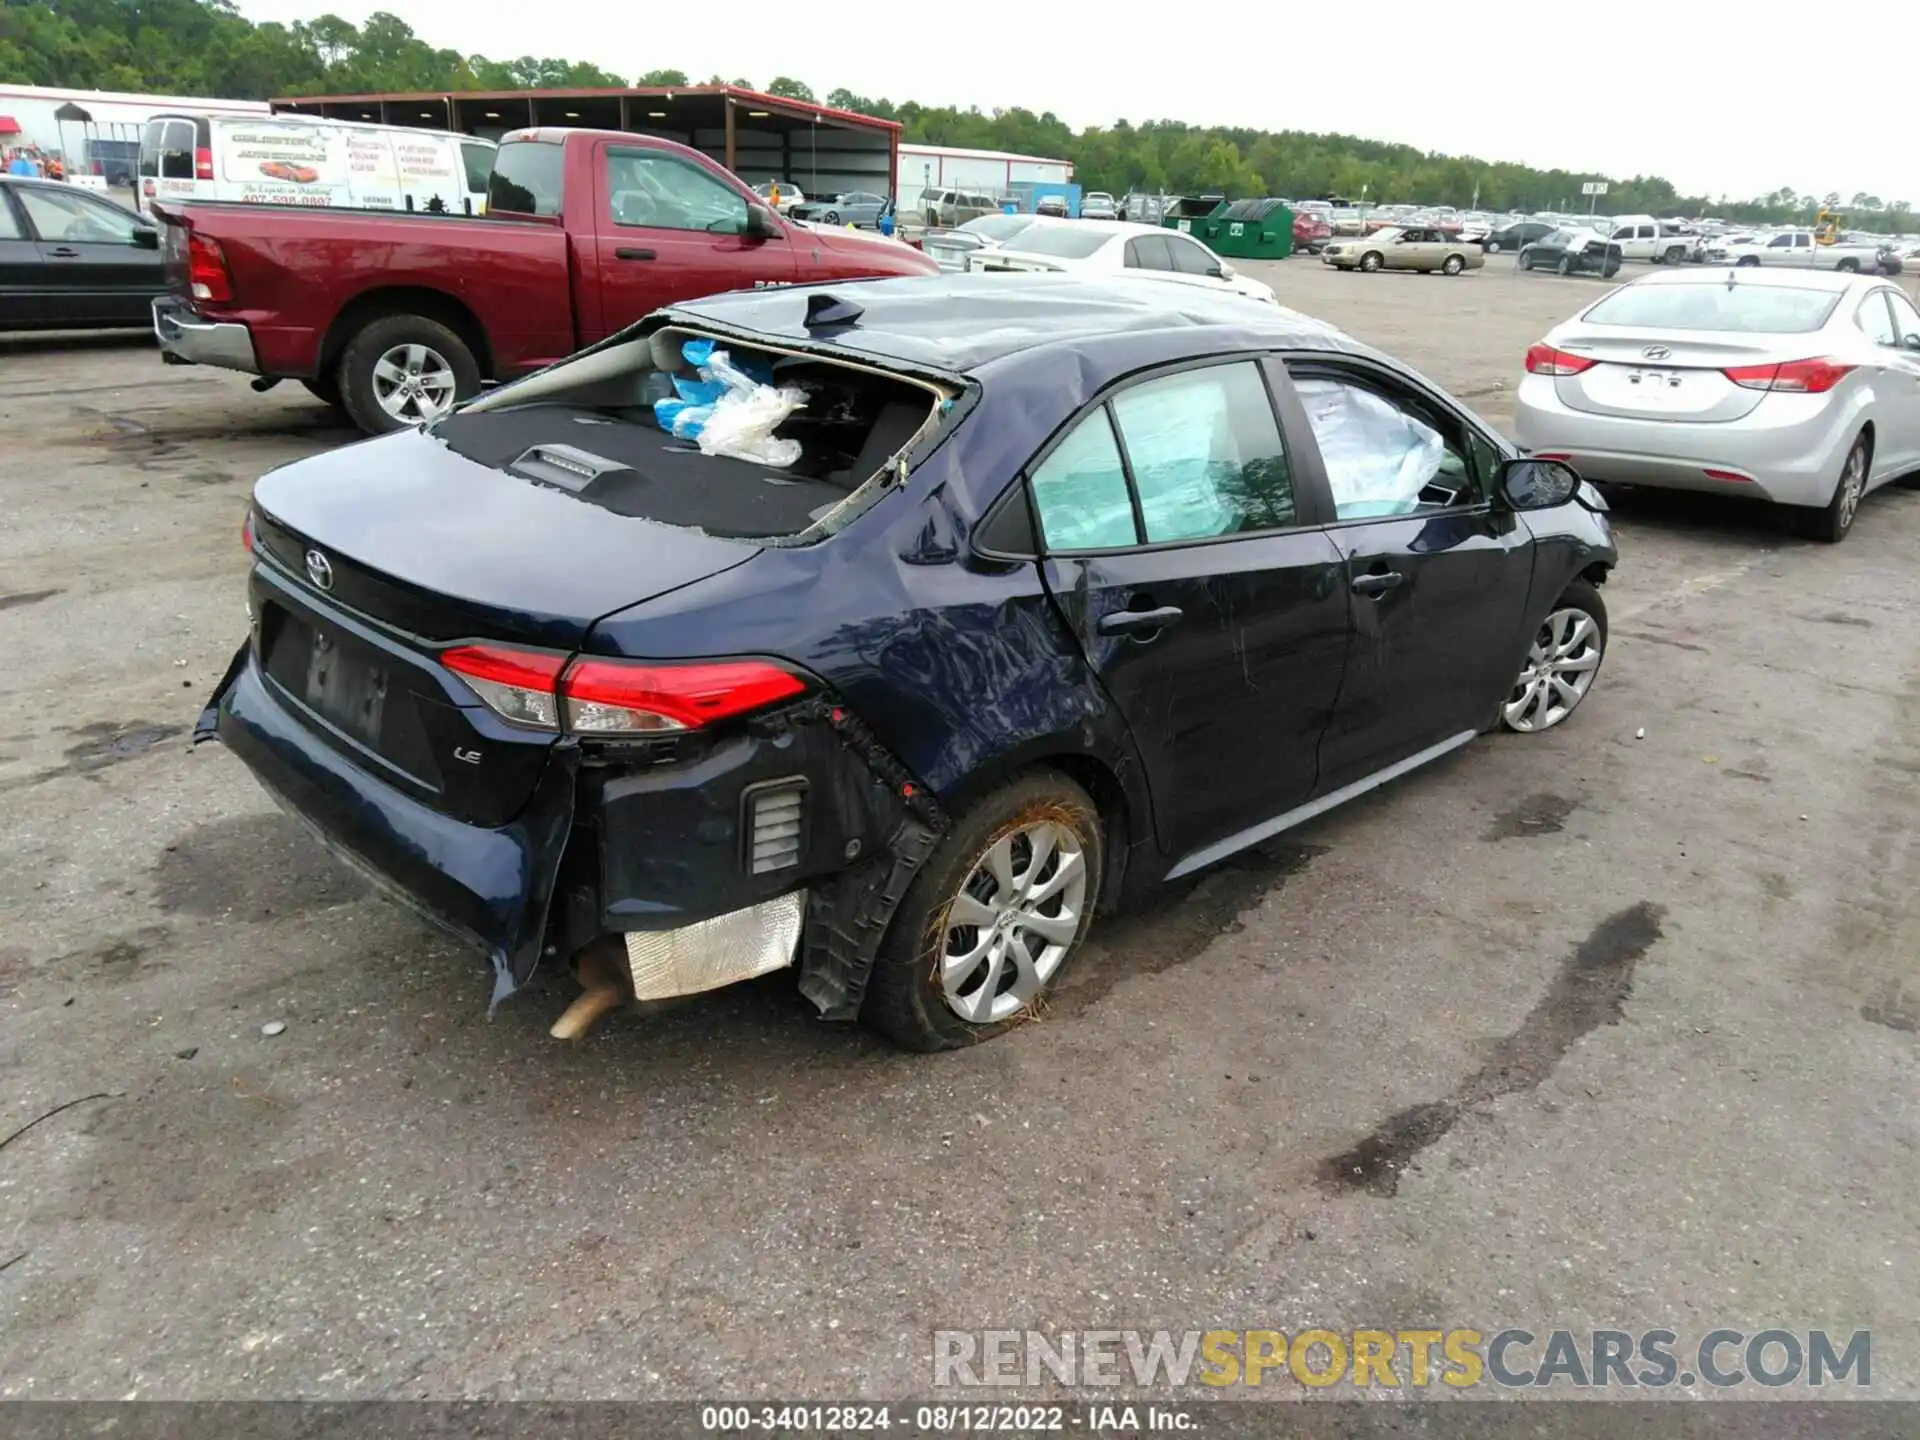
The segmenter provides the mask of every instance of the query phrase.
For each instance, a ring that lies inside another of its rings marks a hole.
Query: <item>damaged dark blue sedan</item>
[[[1599,587],[1617,558],[1603,502],[1563,464],[1530,460],[1420,376],[1318,322],[1269,305],[1144,281],[955,275],[731,294],[675,308],[437,422],[289,465],[258,482],[249,521],[251,635],[201,721],[333,849],[416,910],[490,954],[503,997],[545,958],[572,960],[592,986],[586,1008],[693,993],[784,967],[828,1019],[864,1018],[902,1045],[931,1050],[991,1037],[1032,1008],[1071,961],[1097,911],[1208,865],[1451,751],[1493,726],[1534,733],[1565,721],[1594,684],[1608,635]],[[698,341],[801,402],[766,436],[793,446],[709,454],[656,421]]]

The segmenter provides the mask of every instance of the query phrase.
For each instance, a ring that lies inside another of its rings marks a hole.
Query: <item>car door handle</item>
[[[52,258],[79,258],[80,252],[74,249],[63,246],[45,252]]]
[[[1363,575],[1355,578],[1350,585],[1354,593],[1375,597],[1382,595],[1402,584],[1405,578],[1400,572],[1388,572]]]
[[[1164,606],[1150,609],[1119,611],[1102,616],[1097,623],[1097,631],[1103,635],[1133,634],[1163,628],[1180,620],[1183,616],[1182,608],[1175,606]]]
[[[655,250],[648,248],[636,248],[622,247],[615,250],[615,257],[620,260],[641,261],[651,261],[657,258]]]

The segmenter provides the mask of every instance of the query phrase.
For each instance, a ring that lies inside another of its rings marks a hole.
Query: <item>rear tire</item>
[[[465,342],[445,325],[418,315],[393,315],[374,320],[354,335],[343,351],[338,374],[343,406],[356,425],[369,435],[389,433],[443,416],[453,405],[480,392],[481,379],[477,362]],[[418,393],[401,393],[417,382]]]
[[[1736,268],[1743,268],[1758,267],[1759,263],[1758,257],[1750,256],[1745,256],[1738,259],[1735,263]]]
[[[1465,268],[1465,262],[1463,258],[1457,255],[1447,257],[1441,268],[1444,274],[1451,276],[1458,276]]]
[[[1823,510],[1807,512],[1804,524],[1810,537],[1823,543],[1838,544],[1850,533],[1865,495],[1872,454],[1872,442],[1863,431],[1848,453],[1832,499]]]
[[[925,1052],[956,1048],[993,1038],[1034,1015],[1083,942],[1103,882],[1103,836],[1097,808],[1083,789],[1058,771],[1037,769],[983,796],[964,811],[910,886],[876,956],[862,1011],[864,1022],[903,1048]],[[1020,925],[1019,914],[1054,923],[1052,943]],[[1054,893],[1028,905],[1015,893],[1057,887]],[[995,879],[995,851],[1014,879],[1011,887]],[[1035,835],[1052,842],[1050,857],[1035,861]],[[962,906],[980,915],[978,925],[956,919]],[[981,954],[973,970],[964,969],[966,954]],[[965,1018],[960,1010],[977,1006],[982,1018]]]
[[[1556,273],[1561,276],[1568,276],[1573,273],[1574,265],[1570,256],[1562,256],[1556,267]]]
[[[1487,241],[1484,247],[1486,253],[1491,254],[1498,254],[1501,250],[1501,243],[1497,241]]]

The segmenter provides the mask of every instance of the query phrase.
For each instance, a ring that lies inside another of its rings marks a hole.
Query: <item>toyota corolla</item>
[[[1595,683],[1608,635],[1599,587],[1617,558],[1603,503],[1565,464],[1518,457],[1496,432],[1420,376],[1311,318],[1193,289],[1056,277],[952,276],[729,294],[678,307],[432,424],[294,463],[258,482],[249,519],[251,633],[201,720],[283,804],[388,891],[490,956],[501,998],[546,958],[571,961],[614,999],[680,996],[785,967],[824,1016],[866,1020],[903,1045],[936,1050],[996,1035],[1034,1007],[1072,962],[1096,914],[1168,879],[1188,875],[1467,744],[1487,728],[1539,733],[1566,721]],[[714,353],[803,402],[745,457],[661,429],[656,397],[699,384],[689,365]]]

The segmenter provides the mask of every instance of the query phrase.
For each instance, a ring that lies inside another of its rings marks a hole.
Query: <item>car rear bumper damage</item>
[[[425,805],[354,765],[344,755],[321,743],[273,693],[249,647],[243,648],[195,728],[195,742],[218,738],[250,768],[274,800],[305,824],[328,850],[406,908],[486,952],[496,968],[495,1003],[530,975],[542,953],[548,908],[573,815],[576,751],[557,747],[529,802],[513,823],[495,828],[466,824]]]
[[[253,374],[260,373],[251,334],[246,324],[205,320],[177,299],[162,296],[152,302],[153,329],[167,363],[208,365]]]
[[[528,803],[510,824],[487,828],[440,812],[387,783],[316,734],[263,673],[249,646],[241,650],[196,727],[195,739],[220,739],[249,767],[274,799],[307,825],[330,851],[422,918],[488,953],[495,970],[494,1003],[523,984],[543,956],[577,953],[611,934],[622,942],[628,994],[645,1001],[701,992],[799,962],[799,988],[829,1020],[855,1019],[881,940],[910,883],[949,823],[940,805],[845,708],[819,696],[763,717],[689,758],[667,762],[567,743],[556,745]]]

